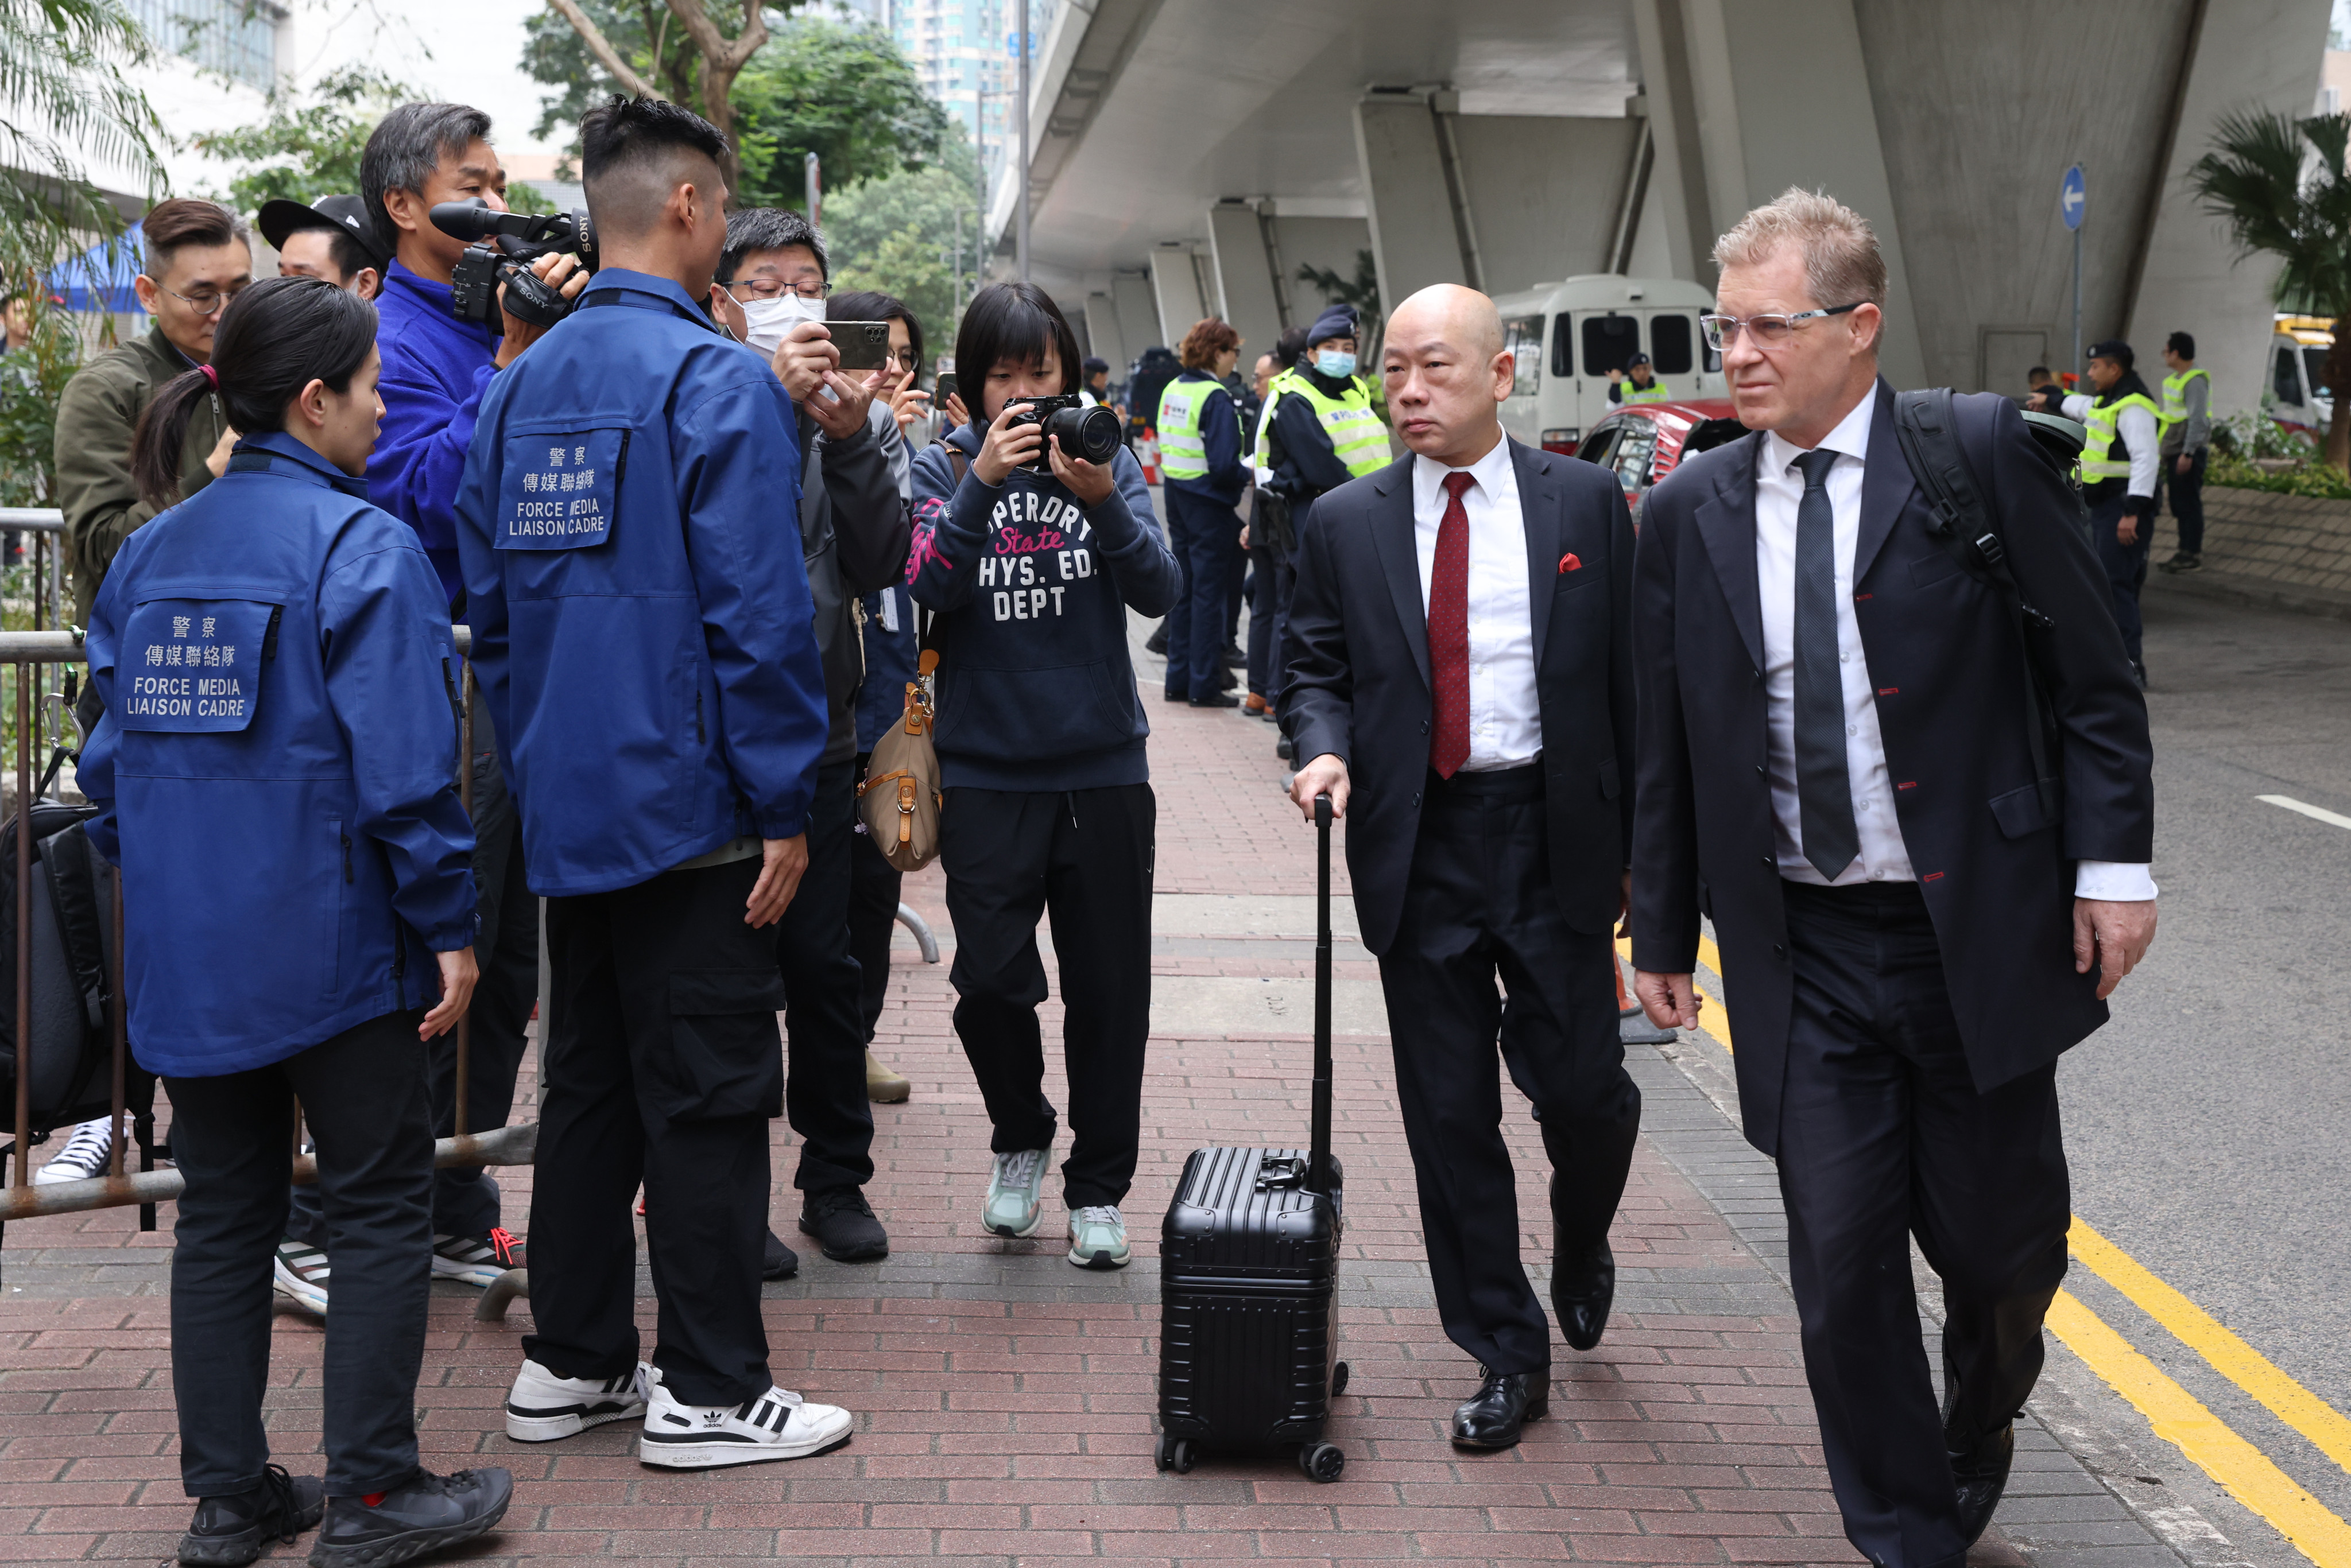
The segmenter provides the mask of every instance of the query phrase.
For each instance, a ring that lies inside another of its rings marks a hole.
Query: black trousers
[[[1609,936],[1573,931],[1551,889],[1547,815],[1539,765],[1441,780],[1431,773],[1398,932],[1380,963],[1407,1144],[1413,1155],[1425,1241],[1440,1317],[1451,1340],[1492,1371],[1537,1372],[1552,1365],[1550,1323],[1520,1260],[1515,1170],[1503,1137],[1497,1047],[1514,1084],[1532,1101],[1554,1175],[1552,1190],[1558,1258],[1576,1260],[1605,1239],[1625,1187],[1639,1124],[1641,1095],[1623,1064]]]
[[[768,1121],[782,1112],[781,1051],[776,1015],[783,1004],[774,928],[753,929],[743,914],[762,864],[757,858],[673,873],[614,892],[550,899],[547,908],[555,1025],[545,1056],[530,1235],[534,1333],[523,1338],[524,1353],[561,1376],[603,1378],[627,1372],[638,1358],[632,1199],[642,1180],[658,1314],[656,1365],[679,1400],[694,1406],[739,1405],[770,1386],[759,1275],[769,1193]]]
[[[1795,992],[1780,1133],[1779,1167],[1807,1376],[1816,1403],[1828,1469],[1850,1542],[1886,1568],[1925,1568],[1963,1561],[1947,1444],[1964,1449],[2014,1419],[2043,1367],[2042,1320],[2065,1270],[2070,1195],[2052,1064],[1980,1095],[1971,1082],[1950,1008],[1938,947],[1919,888],[1907,882],[1831,889],[1784,882]],[[1912,1235],[1944,1284],[1946,1401],[1938,1410],[1920,1332],[1908,1252]]]
[[[852,824],[850,855],[851,867],[849,925],[850,951],[859,965],[863,1042],[870,1046],[887,998],[894,924],[903,889],[903,874],[891,865],[862,825]],[[855,766],[862,778],[870,758],[861,754]]]
[[[2194,455],[2189,473],[2179,473],[2174,467],[2180,453],[2168,453],[2162,458],[2158,469],[2158,505],[2167,503],[2177,522],[2179,551],[2200,556],[2205,523],[2201,494],[2210,449],[2199,449]]]
[[[503,1127],[509,1118],[538,981],[538,903],[526,881],[518,811],[506,785],[495,746],[476,745],[472,818],[477,840],[472,865],[482,925],[475,946],[481,976],[467,1014],[467,1131],[476,1133]],[[434,1231],[441,1234],[481,1237],[503,1223],[499,1186],[485,1166],[435,1170],[432,1194]],[[437,1138],[455,1133],[456,1038],[453,1030],[425,1044],[433,1132]],[[329,1242],[317,1187],[296,1186],[286,1234],[323,1249]]]
[[[1247,689],[1253,694],[1269,698],[1273,694],[1272,666],[1275,651],[1276,593],[1276,556],[1271,548],[1259,541],[1254,525],[1248,557],[1251,568],[1248,581],[1249,618],[1247,646]]]
[[[172,1148],[186,1186],[176,1206],[172,1275],[172,1371],[185,1492],[193,1498],[239,1493],[260,1484],[270,1456],[261,1409],[269,1380],[273,1253],[286,1229],[295,1098],[299,1097],[315,1140],[335,1303],[326,1326],[323,1403],[327,1492],[338,1498],[399,1487],[419,1469],[413,1408],[423,1348],[430,1281],[432,1147],[418,1012],[400,1012],[363,1023],[270,1066],[226,1075],[164,1079],[172,1109]]]
[[[2140,594],[2147,574],[2151,547],[2152,518],[2140,518],[2136,544],[2121,545],[2116,533],[2128,498],[2120,494],[2090,507],[2090,523],[2098,560],[2109,585],[2113,609],[2130,660],[2136,666],[2144,666]]]
[[[1140,1110],[1151,989],[1150,930],[1156,798],[1147,784],[1071,792],[1013,793],[958,787],[947,792],[942,817],[941,862],[958,947],[950,977],[959,997],[953,1019],[992,1122],[994,1153],[1050,1147],[1057,1132],[1057,1112],[1042,1090],[1044,1064],[1037,1008],[1049,992],[1035,933],[1040,917],[1050,916],[1065,1015],[1063,1041],[1073,1145],[1061,1168],[1069,1209],[1119,1204],[1132,1185],[1138,1157]]]
[[[786,1116],[802,1143],[794,1185],[807,1193],[862,1186],[872,1179],[872,1119],[865,1088],[863,988],[860,964],[852,952],[850,929],[856,763],[847,760],[820,767],[808,832],[809,866],[778,928],[778,957],[787,1003]]]
[[[1231,634],[1236,568],[1242,558],[1238,539],[1241,523],[1234,508],[1206,496],[1170,488],[1164,492],[1172,526],[1184,540],[1186,598],[1170,612],[1169,661],[1165,690],[1169,694],[1201,699],[1217,694],[1225,664],[1224,650]]]

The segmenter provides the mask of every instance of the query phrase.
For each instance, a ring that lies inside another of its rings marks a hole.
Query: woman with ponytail
[[[172,1358],[185,1491],[199,1501],[180,1562],[240,1564],[326,1517],[313,1563],[392,1563],[482,1533],[505,1511],[512,1481],[502,1469],[435,1476],[419,1469],[413,1415],[430,1278],[432,1159],[423,1044],[462,1017],[475,981],[472,834],[455,787],[456,655],[438,581],[411,529],[369,504],[361,474],[381,420],[373,306],[319,280],[288,276],[253,284],[225,309],[209,363],[168,382],[143,410],[132,444],[133,480],[159,514],[121,545],[91,611],[86,656],[106,707],[78,774],[98,813],[89,836],[120,870],[126,923],[123,998],[133,1052],[166,1085],[184,1192],[177,1206],[172,1293]],[[325,1350],[323,1482],[270,1463],[260,1406],[268,1374],[274,1251],[285,1228],[297,1097],[315,1144],[336,1285]],[[241,436],[221,478],[172,506],[187,421],[215,395]]]

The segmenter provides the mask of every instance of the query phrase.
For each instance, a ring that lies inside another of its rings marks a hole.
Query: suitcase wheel
[[[1178,1439],[1163,1433],[1158,1438],[1155,1453],[1155,1469],[1162,1471],[1173,1469],[1179,1473],[1189,1473],[1197,1456],[1195,1445],[1187,1439]]]
[[[1350,1368],[1346,1362],[1342,1361],[1336,1364],[1332,1371],[1330,1387],[1330,1396],[1335,1397],[1345,1393],[1350,1378]]]
[[[1302,1473],[1314,1481],[1326,1483],[1338,1480],[1343,1471],[1345,1458],[1343,1451],[1335,1445],[1326,1441],[1320,1441],[1301,1446],[1299,1456],[1299,1465]]]

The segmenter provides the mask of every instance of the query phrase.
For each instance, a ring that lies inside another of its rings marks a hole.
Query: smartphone
[[[948,400],[957,395],[957,378],[954,372],[940,372],[935,379],[935,389],[933,400],[933,407],[944,410]]]
[[[831,340],[840,352],[840,369],[843,371],[870,371],[892,366],[889,322],[885,321],[828,321],[826,325]]]

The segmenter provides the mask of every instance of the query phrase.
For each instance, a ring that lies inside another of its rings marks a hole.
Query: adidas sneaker
[[[644,1465],[680,1469],[705,1469],[796,1459],[822,1453],[849,1441],[853,1417],[843,1408],[804,1402],[798,1394],[776,1386],[738,1406],[701,1407],[680,1403],[659,1380],[657,1372],[653,1378],[640,1447],[640,1460]]]
[[[643,1415],[647,1407],[647,1388],[653,1375],[651,1367],[643,1362],[631,1371],[605,1379],[561,1377],[537,1362],[526,1359],[506,1403],[506,1428],[510,1438],[525,1442],[546,1442],[571,1437],[590,1427]]]

